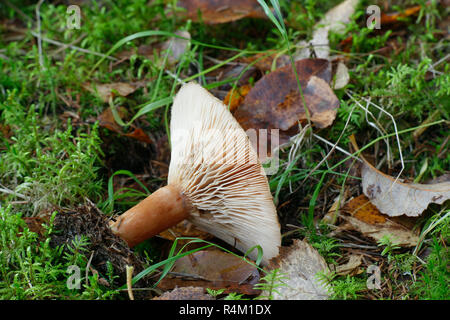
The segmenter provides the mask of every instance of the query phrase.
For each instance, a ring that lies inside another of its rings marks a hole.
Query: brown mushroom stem
[[[189,202],[177,186],[168,185],[158,190],[124,213],[110,226],[113,232],[127,242],[130,248],[173,226],[185,219],[189,216],[190,210]]]

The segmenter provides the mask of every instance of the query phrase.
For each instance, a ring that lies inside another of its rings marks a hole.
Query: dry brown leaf
[[[389,236],[393,244],[403,246],[413,246],[417,245],[419,238],[419,230],[412,231],[414,223],[410,221],[402,219],[394,218],[384,215],[375,207],[365,195],[361,195],[355,198],[354,198],[344,205],[342,211],[348,213],[348,215],[340,214],[340,217],[344,219],[347,223],[340,229],[351,230],[355,230],[361,233],[365,236],[373,239],[377,241],[381,240],[384,236]]]
[[[243,103],[237,109],[234,115],[244,129],[280,129],[280,143],[288,142],[290,136],[298,132],[297,121],[306,121],[307,117],[299,91],[297,82],[291,65],[287,65],[274,71],[257,81],[245,98]],[[330,63],[323,59],[302,59],[295,63],[305,101],[309,111],[311,121],[318,127],[323,128],[331,125],[336,115],[336,111],[339,106],[339,101],[330,87],[331,73]]]
[[[208,288],[216,290],[221,289],[225,289],[225,293],[237,292],[249,295],[255,295],[261,292],[252,288],[259,280],[259,273],[257,268],[234,255],[217,250],[202,250],[181,258],[176,261],[170,275],[166,276],[157,286],[165,291],[177,287],[192,286]]]
[[[151,145],[152,141],[146,133],[140,128],[134,128],[133,131],[128,133],[124,134],[126,136],[134,139],[140,141],[141,141]]]
[[[351,254],[349,258],[348,262],[342,265],[337,266],[336,269],[336,274],[339,275],[347,275],[353,273],[362,263],[362,255]]]
[[[288,278],[282,281],[286,285],[277,287],[273,294],[274,300],[326,300],[329,296],[329,292],[326,286],[317,277],[317,273],[329,273],[328,267],[323,257],[309,244],[305,241],[295,239],[293,244],[289,247],[281,247],[279,256],[271,260],[268,267],[272,270],[277,268],[280,269],[280,275],[284,275]],[[268,295],[267,291],[260,294],[263,297]]]
[[[115,91],[121,96],[127,96],[135,91],[139,88],[143,86],[143,83],[138,82],[134,83],[116,82],[118,83],[100,84],[86,83],[82,85],[85,89],[95,94],[98,94],[102,101],[108,102],[110,98],[114,96],[113,90]]]
[[[97,120],[99,121],[99,125],[102,127],[106,128],[114,132],[122,134],[122,129],[120,125],[116,123],[115,119],[114,118],[113,113],[110,107],[108,107],[98,116]],[[116,107],[118,115],[122,118],[125,117],[127,112],[126,108],[122,107]]]
[[[205,293],[205,289],[201,287],[182,287],[180,288],[176,288],[172,291],[166,292],[162,295],[158,297],[153,298],[152,300],[215,300],[211,295]]]
[[[259,18],[266,19],[267,17],[262,8],[256,0],[178,0],[177,6],[186,9],[185,18],[190,19],[195,22],[199,21],[199,11],[201,12],[201,16],[203,21],[208,24],[215,24],[231,22],[244,18]],[[183,12],[179,14],[183,17]]]
[[[404,183],[397,180],[394,184],[395,179],[381,172],[366,161],[365,161],[362,168],[362,180],[363,192],[367,195],[370,200],[381,212],[391,216],[407,215],[408,216],[420,216],[426,209],[430,203],[434,203],[441,204],[450,198],[450,181],[439,183],[431,184]]]
[[[152,141],[146,133],[140,128],[138,128],[133,125],[131,127],[132,131],[127,133],[123,132],[122,127],[116,123],[114,118],[113,113],[110,107],[106,108],[98,117],[99,125],[119,134],[150,144]],[[118,107],[117,110],[118,114],[122,119],[126,114],[127,110],[123,107]]]
[[[363,161],[361,172],[363,192],[378,209],[380,212],[392,217],[403,215],[414,217],[421,215],[427,208],[430,203],[434,203],[441,204],[450,198],[450,178],[443,182],[428,184],[405,183],[381,172],[372,165],[361,155],[360,156]],[[350,141],[355,149],[359,150],[354,136],[352,134]]]
[[[251,87],[250,85],[244,85],[240,87],[235,89],[232,88],[227,94],[223,101],[225,105],[230,107],[229,108],[230,112],[234,112],[238,106],[242,103],[245,97],[248,93],[250,91]]]

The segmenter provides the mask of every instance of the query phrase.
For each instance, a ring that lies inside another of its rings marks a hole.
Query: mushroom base
[[[158,190],[124,213],[114,222],[110,226],[113,232],[127,242],[130,247],[132,247],[175,225],[188,217],[190,212],[190,208],[189,203],[179,188],[170,184]]]

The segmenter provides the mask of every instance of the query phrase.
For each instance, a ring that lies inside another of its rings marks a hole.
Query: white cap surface
[[[171,127],[171,142],[172,150],[168,181],[168,185],[178,185],[189,199],[193,207],[189,220],[197,226],[221,239],[245,253],[249,249],[258,244],[263,248],[263,263],[278,255],[281,240],[280,227],[276,211],[264,171],[246,134],[224,104],[195,82],[183,86],[175,97],[172,109]],[[255,259],[257,255],[257,250],[253,250],[249,257]]]

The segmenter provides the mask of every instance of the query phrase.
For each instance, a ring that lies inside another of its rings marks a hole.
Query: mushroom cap
[[[172,152],[167,184],[179,186],[192,205],[192,210],[188,220],[201,229],[208,232],[221,239],[245,253],[251,248],[259,244],[263,250],[263,264],[278,254],[281,241],[280,227],[277,214],[264,170],[245,132],[223,103],[198,84],[192,82],[183,86],[174,99],[170,128]],[[257,256],[257,250],[253,250],[248,256],[254,260]]]

